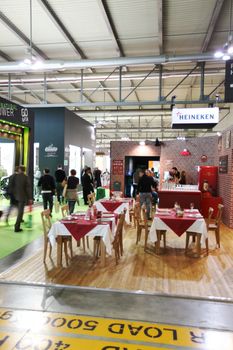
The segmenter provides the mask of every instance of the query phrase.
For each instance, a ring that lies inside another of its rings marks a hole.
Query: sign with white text
[[[207,129],[214,127],[219,121],[219,110],[218,106],[213,108],[186,108],[180,109],[174,108],[172,112],[172,128],[180,129],[187,128],[192,128],[196,129],[203,128],[209,128]]]

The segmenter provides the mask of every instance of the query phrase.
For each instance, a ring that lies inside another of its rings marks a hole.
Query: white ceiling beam
[[[163,0],[157,0],[157,21],[158,25],[157,30],[158,34],[158,38],[159,54],[162,54],[163,52]]]
[[[207,32],[202,45],[201,52],[205,52],[208,48],[209,45],[212,38],[213,33],[221,11],[224,1],[225,0],[216,0],[215,6],[208,26]]]

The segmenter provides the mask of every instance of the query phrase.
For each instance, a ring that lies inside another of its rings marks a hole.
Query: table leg
[[[197,234],[197,254],[199,258],[201,255],[201,234]]]
[[[161,232],[160,230],[156,230],[157,240],[157,242],[155,244],[156,254],[160,254],[160,246],[161,236]]]
[[[60,267],[62,266],[62,237],[63,236],[59,235],[57,237],[57,266]]]
[[[102,238],[101,239],[100,243],[101,255],[101,267],[105,267],[106,263],[106,248]]]

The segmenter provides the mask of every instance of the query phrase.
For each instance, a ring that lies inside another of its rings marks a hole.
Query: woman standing
[[[70,172],[71,175],[68,177],[67,181],[66,198],[68,202],[69,210],[69,211],[71,215],[74,211],[76,201],[78,200],[77,187],[79,183],[79,178],[76,177],[76,170],[72,169]]]

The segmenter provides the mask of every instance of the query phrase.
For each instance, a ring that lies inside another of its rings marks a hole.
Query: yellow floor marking
[[[104,341],[92,339],[85,339],[64,337],[48,336],[44,336],[36,334],[29,333],[24,336],[17,334],[8,332],[4,333],[0,332],[0,349],[3,350],[66,350],[64,349],[71,350],[153,350],[160,350],[161,348],[156,347],[152,346],[136,345],[120,343],[109,341]],[[162,348],[162,350],[170,350],[168,349]]]
[[[118,339],[128,341],[140,342],[196,348],[210,350],[233,350],[233,333],[229,332],[214,331],[192,327],[185,327],[155,323],[103,318],[96,317],[46,312],[3,309],[0,308],[0,324],[1,330],[12,329],[16,331],[23,330],[29,330],[40,335],[47,334],[56,335],[63,334],[79,336],[80,335]]]

